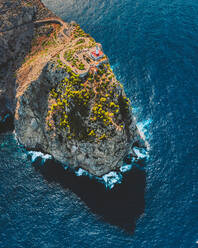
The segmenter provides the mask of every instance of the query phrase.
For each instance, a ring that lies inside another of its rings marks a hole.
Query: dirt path
[[[56,18],[46,18],[46,19],[35,21],[34,24],[37,25],[52,24],[60,24],[61,26],[61,30],[58,32],[61,33],[63,36],[68,37],[65,33],[64,30],[68,30],[69,27],[68,24],[61,20],[62,19]]]
[[[62,36],[60,40],[56,45],[52,47],[48,47],[47,51],[44,50],[37,54],[33,56],[23,65],[21,67],[17,73],[17,83],[18,81],[17,97],[21,96],[28,86],[30,82],[37,79],[46,63],[53,57],[54,57],[58,54],[61,61],[67,65],[67,66],[71,67],[71,65],[64,57],[66,50],[70,49],[74,49],[81,46],[83,44],[76,44],[78,40],[82,39],[86,40],[85,41],[82,46],[88,47],[90,39],[87,37],[80,37],[74,40],[72,35],[68,36],[66,33],[69,29],[69,25],[60,19],[52,17],[54,18],[48,18],[40,20],[34,22],[35,26],[39,25],[52,24],[58,24],[62,26],[58,33],[58,37]],[[90,66],[84,58],[83,53],[79,55],[79,60],[84,64],[85,68],[84,70],[80,70],[72,67],[73,71],[78,74],[85,74],[89,71]]]
[[[29,59],[29,63],[25,63],[19,70],[18,72],[17,81],[19,82],[16,96],[18,97],[23,94],[23,93],[28,86],[30,82],[36,80],[40,74],[43,68],[48,61],[57,54],[61,52],[65,47],[65,43],[67,44],[69,40],[69,37],[65,34],[64,30],[66,29],[67,31],[68,27],[68,24],[62,21],[61,19],[57,18],[47,18],[42,20],[36,21],[34,23],[35,25],[56,24],[60,24],[61,26],[59,33],[60,34],[64,37],[64,41],[60,42],[63,44],[58,43],[56,47],[49,48],[47,52],[44,51],[38,54],[33,56]]]
[[[66,33],[69,28],[68,24],[58,18],[45,18],[47,19],[36,21],[33,23],[36,25],[53,24],[53,23],[62,25],[61,26],[61,28],[59,32],[67,41],[67,45],[60,53],[60,60],[67,65],[71,67],[71,65],[69,62],[68,63],[64,57],[65,51],[70,47],[75,48],[82,45],[80,44],[75,45],[78,40],[83,39],[86,41],[83,44],[85,46],[87,46],[89,43],[89,39],[85,37],[81,37],[78,39],[73,40],[75,41],[71,41],[72,39],[72,37],[67,36],[67,34]],[[85,59],[81,56],[79,54],[79,60],[84,64],[85,68],[84,70],[80,70],[77,68],[73,69],[75,73],[80,74],[86,74],[89,69],[89,65]]]

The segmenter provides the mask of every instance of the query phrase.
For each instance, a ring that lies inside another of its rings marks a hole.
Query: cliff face
[[[23,56],[28,51],[32,37],[33,33],[33,25],[30,23],[33,18],[35,10],[32,6],[27,8],[25,5],[20,5],[20,1],[1,1],[0,4],[0,62],[0,124],[1,130],[6,129],[8,119],[6,116],[13,114],[14,110],[15,88],[15,70]],[[27,26],[22,24],[27,23]]]
[[[14,5],[17,1],[9,1],[19,11],[20,21],[17,16],[15,21],[10,21],[9,9],[4,20],[2,35],[3,44],[10,44],[11,37],[20,44],[14,43],[14,48],[7,47],[8,54],[4,53],[0,62],[4,66],[0,87],[2,95],[5,99],[7,95],[15,112],[15,132],[18,140],[29,149],[40,150],[51,155],[59,161],[73,168],[82,168],[97,176],[102,176],[110,171],[118,169],[123,164],[123,160],[133,145],[138,143],[141,139],[131,112],[130,102],[125,95],[123,87],[117,80],[110,67],[107,56],[103,53],[101,44],[96,43],[94,39],[87,34],[75,23],[66,23],[55,16],[37,0],[27,2],[19,1],[21,7]],[[5,88],[6,76],[12,79]],[[16,83],[16,102],[14,91]],[[5,1],[3,8],[7,6]],[[10,69],[5,73],[9,65]],[[10,88],[11,94],[7,89]],[[14,52],[9,54],[10,50]]]
[[[16,88],[16,71],[21,65],[24,61],[25,56],[28,54],[31,48],[31,43],[34,36],[34,26],[33,22],[37,19],[43,18],[41,17],[46,16],[54,16],[49,10],[44,7],[40,1],[36,0],[27,1],[23,0],[1,0],[0,3],[0,71],[0,132],[5,130],[9,127],[12,127],[13,113],[14,115],[16,100],[15,102]]]
[[[79,98],[75,99],[73,98],[68,106],[64,103],[65,97],[62,98],[63,101],[56,105],[55,98],[51,95],[54,88],[58,93],[58,87],[61,87],[61,93],[66,94],[62,88],[64,83],[60,83],[66,79],[71,80],[72,77],[66,69],[59,67],[57,61],[50,61],[43,69],[38,79],[31,83],[19,99],[20,105],[18,112],[18,120],[16,120],[16,133],[19,141],[27,147],[36,150],[40,150],[53,155],[54,158],[73,168],[80,167],[95,175],[100,176],[112,170],[119,168],[123,163],[123,159],[129,150],[132,144],[138,140],[138,133],[133,119],[130,113],[122,101],[126,98],[124,92],[121,88],[115,87],[114,94],[118,96],[110,100],[110,103],[117,103],[119,112],[113,120],[124,127],[119,128],[110,123],[106,126],[101,118],[95,121],[91,120],[93,114],[93,110],[95,102],[94,95],[85,106]],[[64,119],[64,115],[70,116],[68,118]],[[81,82],[85,81],[85,77]],[[125,109],[121,110],[122,106]]]

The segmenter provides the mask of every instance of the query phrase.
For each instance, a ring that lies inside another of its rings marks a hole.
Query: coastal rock
[[[13,120],[16,104],[15,98],[16,94],[16,72],[19,67],[24,63],[25,56],[30,52],[32,40],[34,36],[34,21],[41,18],[55,15],[50,11],[42,4],[40,0],[33,0],[29,1],[21,0],[1,0],[0,3],[0,70],[0,98],[3,99],[5,104],[1,106],[0,117],[2,120],[4,115],[3,113],[7,113],[9,108],[9,112]]]
[[[124,121],[125,128],[121,130],[114,130],[114,134],[103,140],[86,140],[75,138],[69,139],[66,131],[57,127],[50,130],[46,121],[50,107],[49,100],[50,91],[58,86],[64,78],[69,78],[69,74],[66,69],[63,74],[63,68],[58,68],[57,62],[53,61],[49,61],[42,71],[38,79],[32,82],[18,99],[19,103],[18,116],[15,123],[15,130],[19,141],[30,149],[43,151],[52,155],[57,160],[73,168],[77,168],[80,167],[88,171],[92,174],[97,176],[101,176],[113,170],[117,170],[123,164],[123,160],[134,143],[137,142],[140,137],[133,116],[129,111],[126,119]],[[115,87],[115,91],[121,94],[117,97],[125,95],[123,89],[118,88],[118,92]],[[93,128],[102,130],[100,124],[93,124]],[[83,118],[84,118],[79,111],[79,125]],[[103,127],[103,131],[110,132],[111,128]],[[85,122],[87,121],[85,117]]]
[[[27,1],[23,0],[2,0],[0,4],[0,50],[1,54],[0,61],[0,130],[4,130],[5,125],[12,120],[12,113],[15,117],[15,131],[17,140],[28,149],[48,153],[63,164],[74,169],[81,168],[96,176],[101,176],[112,171],[119,170],[123,163],[123,160],[134,145],[138,143],[141,139],[131,108],[130,101],[126,96],[122,85],[116,78],[109,64],[108,58],[103,52],[101,44],[97,43],[90,35],[85,33],[75,22],[66,23],[52,13],[38,0]]]

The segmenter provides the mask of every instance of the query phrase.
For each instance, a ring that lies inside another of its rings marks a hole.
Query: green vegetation
[[[70,51],[66,51],[64,56],[67,61],[69,62],[73,60],[73,56],[75,51],[69,50]]]
[[[54,45],[57,43],[52,39],[51,39],[44,41],[42,44],[42,46],[43,48],[47,46]]]
[[[84,64],[83,64],[81,61],[77,67],[79,70],[84,70],[85,68]]]
[[[65,131],[68,139],[74,138],[79,140],[100,141],[104,140],[116,134],[116,132],[122,130],[124,125],[123,112],[126,119],[129,112],[129,100],[124,96],[118,94],[118,87],[120,84],[115,78],[113,74],[110,70],[110,65],[104,65],[100,67],[97,74],[89,73],[85,78],[81,78],[71,71],[73,70],[65,65],[58,59],[58,67],[64,68],[68,72],[69,77],[64,79],[61,83],[58,84],[57,88],[52,89],[50,96],[51,105],[48,114],[48,126],[50,129],[57,128]],[[108,79],[106,77],[107,72],[111,74],[113,83]]]
[[[86,41],[83,39],[79,39],[76,43],[76,45],[78,45],[84,43]]]
[[[85,69],[85,65],[81,62],[79,60],[75,55],[74,57],[75,51],[76,50],[68,50],[70,51],[66,51],[64,55],[65,59],[69,62],[70,62],[72,66],[74,66],[80,70],[84,70]]]
[[[68,135],[67,136],[69,139],[73,137],[80,139],[84,138],[85,139],[88,134],[88,129],[83,126],[83,122],[79,120],[79,112],[82,118],[88,116],[88,108],[87,104],[94,95],[92,90],[91,92],[90,89],[86,89],[82,83],[82,79],[80,79],[78,75],[74,74],[70,68],[66,67],[66,69],[70,76],[69,79],[65,78],[62,83],[60,83],[56,89],[52,89],[49,97],[55,101],[51,106],[48,112],[48,116],[53,115],[53,121],[49,121],[48,124],[49,127],[52,127],[54,122],[56,127],[60,128],[64,128]],[[59,68],[63,64],[59,61]]]
[[[55,31],[54,33],[54,39],[56,40],[57,39],[57,35]]]
[[[25,2],[25,6],[30,7],[34,6],[33,5],[31,2],[27,2],[26,4]]]
[[[74,31],[74,36],[75,38],[82,37],[90,37],[90,35],[86,33],[81,29],[79,25],[76,25]]]

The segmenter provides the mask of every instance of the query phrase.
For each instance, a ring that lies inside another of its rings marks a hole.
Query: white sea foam
[[[138,157],[138,159],[143,159],[148,158],[148,151],[147,153],[146,149],[137,147],[134,147],[133,150]]]
[[[52,159],[52,156],[48,154],[44,154],[41,152],[34,151],[31,151],[27,153],[31,155],[31,158],[32,162],[35,162],[37,158],[41,157],[42,161],[42,165],[43,164],[45,163],[47,159]]]
[[[102,175],[103,183],[105,184],[106,188],[112,189],[115,185],[116,184],[121,184],[122,180],[122,174],[117,172],[111,171],[113,172],[109,172],[109,173],[104,175],[103,177]]]
[[[132,158],[131,164],[126,164],[124,163],[120,168],[120,172],[118,172],[112,171],[108,173],[101,177],[97,177],[92,175],[87,171],[81,168],[77,168],[79,169],[73,172],[78,176],[89,176],[89,178],[94,178],[104,184],[106,188],[111,189],[117,184],[121,184],[122,180],[122,173],[124,173],[131,170],[134,164],[135,165],[137,161],[137,159],[148,159],[149,155],[147,150],[143,148],[133,147],[133,150],[137,156],[137,158]],[[48,159],[52,159],[52,156],[48,154],[44,154],[41,152],[33,151],[28,152],[29,155],[30,153],[32,162],[34,162],[40,157],[42,160],[41,164],[43,165],[46,161]],[[142,137],[144,138],[148,137],[148,128],[150,124],[153,121],[150,119],[145,121],[137,123],[138,128]],[[68,169],[68,165],[63,165],[63,166],[65,170]]]
[[[139,113],[140,113],[140,107],[133,107],[132,109],[133,115],[135,115]]]
[[[148,131],[149,127],[152,122],[152,119],[149,119],[141,122],[137,122],[137,126],[141,134],[145,139],[149,139],[150,135]]]
[[[75,170],[75,174],[78,176],[88,176],[89,174],[87,171],[81,168],[79,168],[76,172]]]
[[[149,140],[150,135],[149,131],[149,127],[152,122],[152,119],[149,119],[141,122],[137,122],[137,126],[140,134],[141,136],[145,141],[146,147],[147,145],[147,150],[150,150],[150,146],[148,142],[146,141]]]
[[[124,164],[120,167],[120,171],[123,173],[131,170],[133,165],[131,164]]]
[[[77,168],[79,169],[75,171],[76,176],[87,176],[92,179],[93,178],[100,182],[104,184],[106,188],[112,189],[115,185],[116,184],[120,184],[122,181],[122,174],[118,172],[112,171],[106,174],[101,177],[94,176],[92,175],[87,171],[81,168]]]

